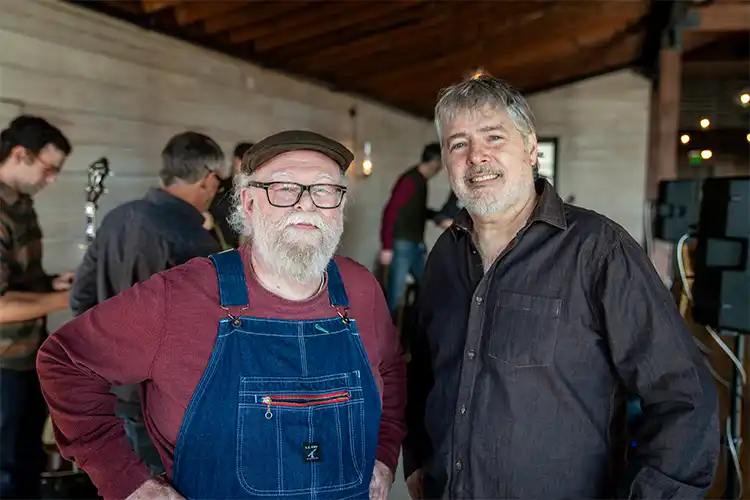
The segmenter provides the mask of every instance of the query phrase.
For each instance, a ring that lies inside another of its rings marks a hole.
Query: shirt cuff
[[[81,467],[90,477],[92,481],[97,487],[100,495],[105,498],[120,499],[126,498],[145,482],[152,477],[151,471],[146,464],[142,462],[132,450],[115,450],[114,454],[110,451],[99,450],[96,461],[90,457]]]
[[[389,468],[394,475],[394,478],[398,465],[398,451],[394,454],[392,451],[381,445],[382,446],[378,446],[376,453],[376,459],[381,462]]]

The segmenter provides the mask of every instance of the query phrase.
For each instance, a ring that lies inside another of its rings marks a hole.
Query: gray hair
[[[437,132],[442,144],[442,134],[445,123],[454,119],[460,114],[478,112],[485,108],[506,113],[522,136],[527,147],[531,137],[536,137],[535,119],[528,103],[520,92],[504,81],[487,74],[481,74],[462,81],[444,89],[440,92],[434,113]],[[533,168],[534,179],[538,178],[538,159]]]
[[[254,180],[259,170],[256,170],[249,174],[241,171],[236,174],[233,179],[233,186],[230,201],[231,211],[227,219],[230,226],[236,233],[246,236],[251,236],[251,227],[250,222],[246,220],[245,211],[242,202],[242,191],[249,187],[250,181]],[[348,186],[348,180],[345,174],[341,171],[340,178],[340,185]],[[351,196],[348,190],[344,197],[351,201]]]
[[[161,153],[162,161],[162,167],[159,173],[162,182],[166,187],[178,181],[182,181],[189,184],[195,183],[206,177],[208,172],[213,172],[221,178],[227,178],[231,175],[232,165],[225,161],[225,156],[220,146],[211,138],[198,132],[188,131],[171,138]]]

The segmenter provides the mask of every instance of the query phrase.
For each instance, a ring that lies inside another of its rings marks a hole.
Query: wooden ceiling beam
[[[377,61],[389,53],[404,57],[426,43],[433,45],[436,37],[448,41],[468,38],[475,43],[478,36],[477,19],[492,19],[491,23],[483,34],[500,32],[518,23],[516,19],[510,20],[513,15],[539,16],[545,3],[549,10],[551,2],[512,2],[504,3],[499,17],[509,19],[507,22],[497,21],[492,18],[492,9],[497,5],[489,2],[475,2],[463,4],[456,2],[439,2],[434,5],[433,13],[418,24],[374,34],[351,43],[338,45],[300,58],[295,58],[290,61],[291,66],[315,72],[329,70],[360,59],[360,64],[372,68],[377,67]],[[455,50],[456,44],[451,44],[447,50]],[[474,25],[470,30],[465,27]],[[376,53],[379,59],[375,59]]]
[[[453,18],[452,13],[448,8],[457,5],[452,2],[445,2],[445,9],[440,9],[417,24],[384,31],[358,40],[348,44],[340,44],[320,51],[312,55],[293,59],[288,62],[291,66],[314,72],[323,71],[360,58],[366,59],[376,53],[382,52],[409,43],[416,44],[425,38],[433,37],[435,28],[443,29],[449,27]]]
[[[254,40],[254,47],[257,52],[264,52],[293,43],[298,42],[326,33],[350,26],[361,24],[395,12],[399,12],[415,4],[426,1],[427,0],[402,0],[389,2],[381,2],[363,5],[357,12],[343,13],[329,19],[323,23],[310,23],[293,30],[271,34]]]
[[[379,17],[368,22],[364,25],[352,25],[334,31],[323,33],[312,38],[307,39],[302,43],[285,46],[268,52],[269,57],[280,60],[289,61],[293,59],[300,60],[305,57],[315,58],[322,51],[338,46],[351,44],[368,37],[390,31],[397,28],[416,25],[434,13],[436,6],[435,2],[420,2],[411,4],[408,8]]]
[[[150,14],[169,8],[173,7],[182,3],[187,0],[142,0],[143,11]]]
[[[119,10],[133,14],[141,15],[145,12],[143,10],[143,5],[141,0],[104,0],[103,3],[118,10]]]
[[[238,12],[231,16],[223,16],[211,17],[205,21],[204,28],[206,34],[212,35],[238,28],[252,24],[262,22],[282,14],[285,14],[310,5],[310,2],[302,1],[286,1],[268,2],[264,1],[262,2],[252,2],[252,5],[247,7],[242,11]]]
[[[557,57],[556,53],[532,66],[524,65],[506,68],[500,71],[489,71],[493,75],[506,81],[525,94],[551,88],[626,67],[637,59],[643,35],[632,34],[618,44],[603,48],[592,47],[572,54],[568,57]],[[398,87],[391,99],[397,107],[402,103],[408,103],[424,115],[431,116],[439,91],[467,76],[454,73],[443,73],[426,80],[415,80],[412,85]],[[388,99],[390,95],[384,92],[383,98]]]
[[[696,18],[695,22],[687,22],[684,28],[689,31],[710,32],[750,31],[750,2],[739,2],[737,3],[711,3],[707,5],[699,5],[692,8],[689,15]]]
[[[229,0],[227,1],[199,2],[191,2],[179,5],[174,10],[175,18],[178,24],[182,26],[188,25],[208,18],[226,15],[231,12],[249,6],[251,2],[243,0]]]
[[[750,65],[748,61],[728,60],[717,60],[715,61],[683,61],[683,66],[682,71],[684,76],[709,77],[732,77],[747,78],[748,73],[750,73]]]
[[[231,44],[240,44],[256,40],[269,35],[281,33],[287,30],[295,30],[305,25],[326,22],[332,17],[343,13],[356,11],[362,9],[363,1],[346,1],[319,3],[315,3],[296,12],[294,16],[279,16],[273,22],[269,21],[255,24],[230,31],[229,40]]]
[[[642,39],[642,35],[632,34],[617,44],[601,50],[593,49],[565,58],[554,58],[546,60],[544,65],[537,66],[530,70],[526,67],[516,67],[508,70],[508,74],[511,84],[521,89],[526,93],[533,93],[541,89],[548,89],[560,84],[591,76],[595,74],[603,74],[613,69],[621,69],[635,62],[639,54],[639,50]]]
[[[466,30],[465,26],[476,22],[476,19],[490,18],[496,14],[498,20],[492,23],[492,31],[483,31],[483,36],[494,36],[517,29],[518,21],[512,20],[516,16],[529,16],[525,19],[535,19],[541,15],[545,7],[533,2],[514,2],[498,13],[492,4],[486,3],[475,4],[471,6],[458,6],[450,21],[444,27],[427,30],[419,37],[411,37],[395,40],[391,38],[376,52],[366,56],[355,53],[345,66],[338,68],[335,73],[337,77],[347,79],[351,77],[366,78],[438,58],[450,52],[465,46],[476,44],[477,34],[475,30]],[[546,9],[551,8],[547,4]]]
[[[488,67],[488,60],[497,66],[501,60],[507,61],[506,66],[514,65],[518,61],[533,64],[533,57],[541,57],[548,53],[565,53],[573,45],[575,50],[579,50],[623,28],[636,17],[645,14],[643,4],[632,2],[621,2],[616,10],[603,3],[587,4],[583,8],[577,3],[566,6],[568,14],[564,20],[557,16],[549,16],[526,30],[526,36],[521,37],[516,31],[497,38],[482,38],[481,42],[463,50],[450,53],[443,57],[430,60],[420,64],[389,72],[369,79],[367,88],[373,89],[395,85],[417,78],[428,78],[441,71],[453,72],[457,77],[463,71],[469,71],[473,67]],[[508,50],[498,57],[497,52],[509,46]]]

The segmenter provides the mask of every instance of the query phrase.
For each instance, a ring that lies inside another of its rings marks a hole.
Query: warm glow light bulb
[[[704,150],[702,151],[701,152],[701,157],[702,159],[707,160],[711,158],[712,156],[712,151],[710,150]]]
[[[682,135],[681,135],[680,139],[683,145],[684,144],[688,144],[690,141],[690,137],[688,134],[684,134]]]
[[[705,129],[709,127],[710,125],[710,121],[708,118],[704,118],[700,120],[700,126]]]
[[[372,172],[372,162],[369,160],[364,160],[362,164],[362,171],[365,176],[369,176]]]
[[[740,101],[743,105],[747,105],[750,104],[750,93],[744,93],[740,95]]]
[[[747,141],[750,142],[750,133],[748,133],[746,137]]]

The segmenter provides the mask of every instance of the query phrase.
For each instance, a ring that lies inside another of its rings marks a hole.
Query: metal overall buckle
[[[225,311],[233,326],[238,327],[242,324],[242,321],[239,316],[241,316],[243,311],[244,312],[247,308],[248,306],[243,307],[241,308],[238,316],[233,315],[229,309],[229,308],[222,306],[222,309]]]
[[[342,320],[344,324],[348,324],[350,323],[350,319],[348,316],[348,307],[345,307],[335,306],[335,309],[337,313]]]

